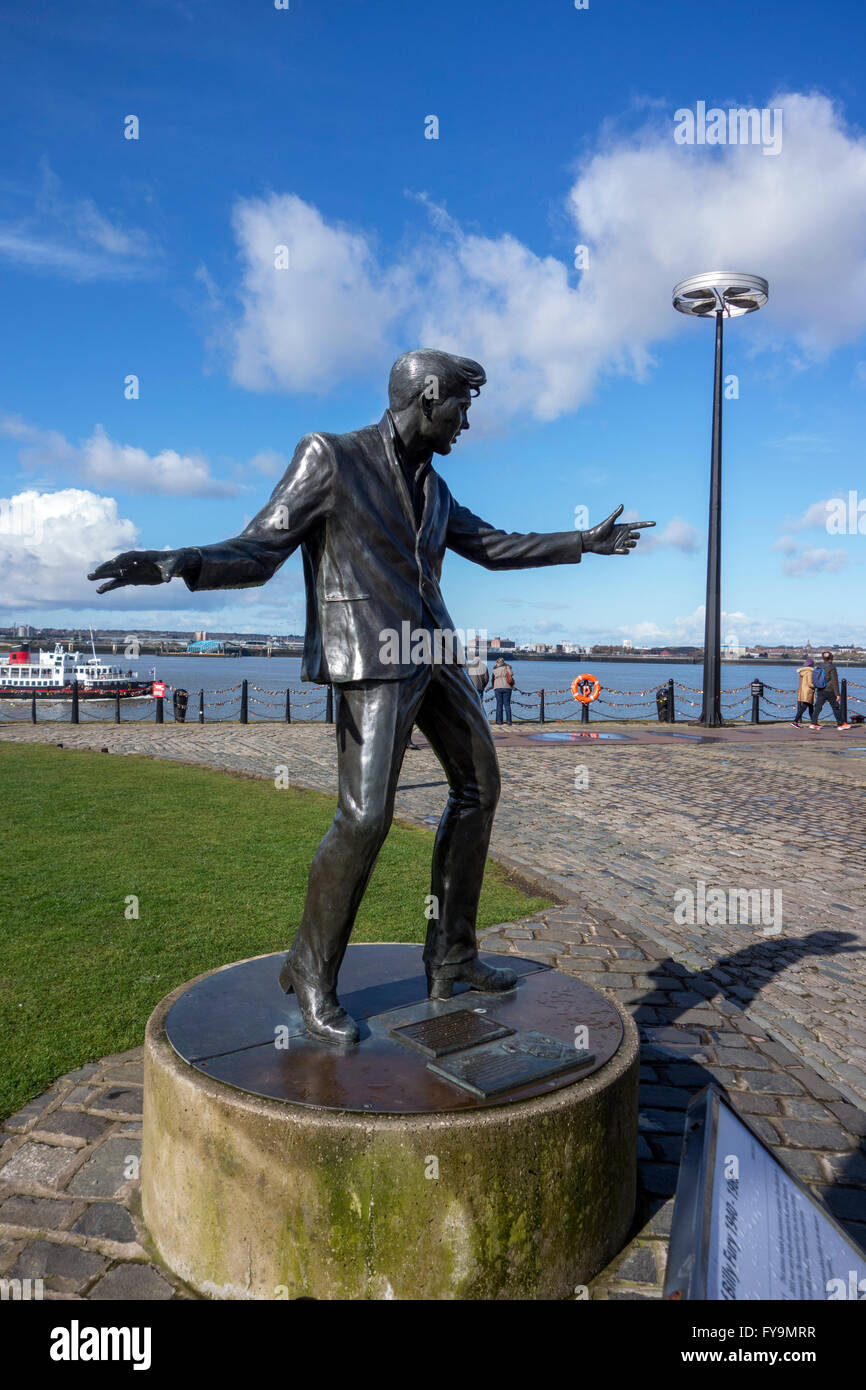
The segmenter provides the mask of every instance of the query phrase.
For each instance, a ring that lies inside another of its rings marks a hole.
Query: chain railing
[[[175,723],[210,722],[292,722],[298,715],[301,722],[334,722],[334,687],[330,685],[308,685],[279,689],[261,687],[243,679],[230,687],[196,691],[192,696],[183,688],[160,682],[166,694],[140,697],[142,712],[140,719],[129,718],[131,711],[119,694],[90,701],[81,696],[77,682],[73,682],[70,709],[70,722],[104,722],[113,717],[91,712],[94,705],[112,704],[114,722],[166,722],[166,703]],[[511,704],[519,723],[613,721],[629,719],[675,723],[679,714],[701,708],[702,689],[671,678],[658,686],[635,691],[603,686],[595,700],[585,703],[576,700],[570,687],[533,691],[511,686]],[[775,687],[758,680],[721,691],[722,713],[732,722],[759,724],[762,711],[783,711],[769,719],[779,721],[796,710],[798,690]],[[849,684],[866,690],[866,683],[850,682],[845,678],[840,681],[839,703],[844,723],[848,721],[848,701],[866,705],[866,698],[847,693]],[[31,723],[38,722],[38,699],[34,694],[29,700],[5,701],[28,713]],[[481,701],[492,720],[495,716],[495,692],[488,686]],[[4,710],[0,709],[0,722],[10,722]],[[767,692],[788,697],[776,702]]]

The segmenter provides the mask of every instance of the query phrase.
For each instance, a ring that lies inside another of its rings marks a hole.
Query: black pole
[[[246,678],[242,682],[240,708],[240,723],[244,724],[248,724],[248,682]]]
[[[667,715],[667,722],[674,723],[676,718],[675,711],[675,698],[674,681],[671,677],[668,682]]]
[[[544,689],[538,692],[540,700],[539,719],[540,724],[545,724],[545,694]]]
[[[72,683],[72,692],[71,723],[76,724],[80,723],[79,706],[79,682],[75,678]]]
[[[847,678],[842,678],[840,685],[840,702],[842,718],[842,723],[848,723],[848,699]]]
[[[589,703],[581,703],[581,723],[589,723]]]
[[[199,707],[198,722],[202,725],[205,721],[205,712],[204,691],[202,687],[199,694]]]
[[[327,723],[334,723],[333,696],[333,686],[329,684],[327,687],[326,700],[326,712],[325,717]]]
[[[760,695],[754,693],[752,694],[751,717],[751,723],[756,726],[760,721]]]
[[[34,691],[31,701],[31,708],[30,715],[31,723],[35,724],[37,721],[36,695]]]
[[[156,707],[155,712],[155,722],[158,724],[164,724],[164,696],[157,696],[155,702]]]
[[[289,688],[286,689],[285,714],[285,723],[291,723],[291,693]]]
[[[121,721],[121,698],[119,692],[115,696],[115,703],[114,722],[118,725]]]
[[[723,362],[723,311],[717,311],[716,318],[710,497],[708,528],[708,545],[702,711],[698,723],[710,727],[720,727],[724,723],[721,710],[721,597],[720,593],[721,527],[721,460],[722,438]]]

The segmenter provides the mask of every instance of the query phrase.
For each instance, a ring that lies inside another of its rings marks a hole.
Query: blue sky
[[[713,267],[752,271],[770,280],[769,306],[727,327],[725,372],[737,375],[739,396],[724,405],[723,637],[866,642],[866,534],[828,534],[825,502],[854,492],[866,511],[862,434],[866,389],[866,145],[861,75],[865,23],[861,6],[768,1],[711,7],[598,0],[578,12],[570,0],[412,6],[392,0],[292,0],[286,12],[262,0],[141,0],[133,6],[49,3],[33,8],[4,3],[0,264],[4,335],[0,415],[0,621],[297,632],[304,622],[300,554],[266,588],[191,596],[182,584],[94,596],[85,571],[121,549],[203,543],[236,534],[264,502],[304,432],[357,428],[382,414],[389,363],[408,346],[441,346],[482,360],[490,383],[471,411],[472,429],[440,467],[457,498],[506,530],[569,530],[581,505],[595,523],[618,503],[658,524],[651,543],[626,560],[589,557],[579,567],[493,574],[450,555],[443,575],[455,623],[536,640],[631,638],[636,644],[702,640],[713,327],[675,314],[669,294],[677,279]],[[676,143],[674,113],[697,106],[780,110],[781,146]],[[289,247],[289,268],[274,268],[275,245]],[[139,139],[123,138],[128,115],[139,118]],[[123,395],[128,375],[139,377],[139,399]]]

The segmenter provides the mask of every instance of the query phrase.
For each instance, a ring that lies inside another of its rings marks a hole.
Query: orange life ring
[[[589,704],[598,698],[602,687],[599,680],[591,674],[584,673],[577,676],[573,682],[571,688],[572,693],[575,699],[582,704]]]

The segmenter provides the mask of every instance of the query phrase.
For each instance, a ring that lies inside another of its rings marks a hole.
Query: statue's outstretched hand
[[[186,550],[167,551],[149,550],[125,552],[99,566],[87,576],[91,580],[105,580],[96,591],[100,594],[127,585],[153,585],[166,583],[185,569],[188,554]]]
[[[640,529],[656,525],[654,521],[644,521],[624,523],[617,523],[616,518],[624,511],[621,503],[608,518],[593,528],[582,532],[583,549],[590,552],[608,555],[628,555],[640,538]]]

